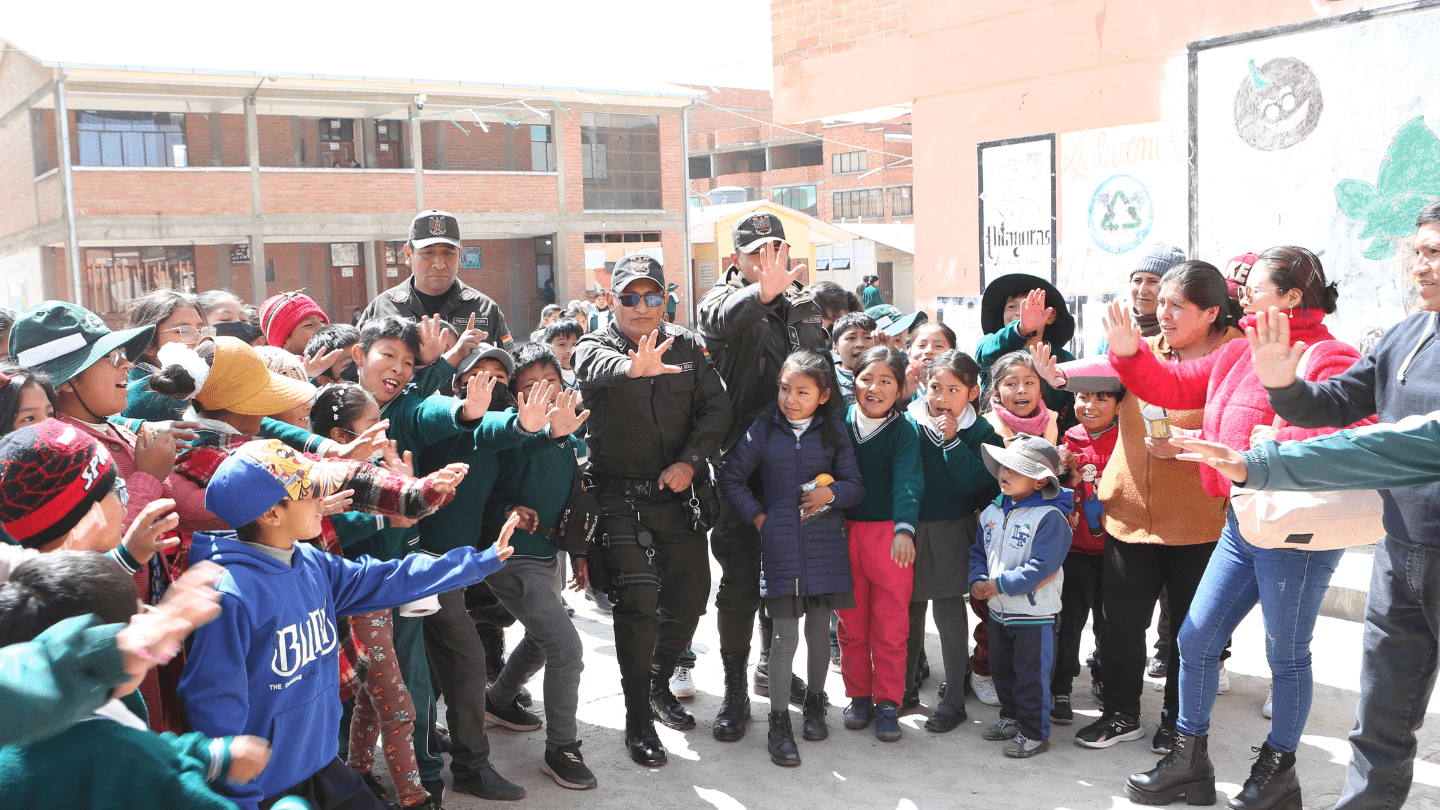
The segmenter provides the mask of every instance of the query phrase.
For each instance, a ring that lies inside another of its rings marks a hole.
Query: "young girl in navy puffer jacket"
[[[808,674],[802,735],[809,741],[826,738],[824,687],[828,667],[830,611],[855,606],[843,510],[860,502],[864,496],[863,480],[839,413],[843,402],[829,362],[816,353],[804,350],[790,354],[780,372],[778,406],[762,414],[728,457],[718,480],[724,495],[743,518],[753,522],[762,533],[761,590],[764,609],[774,621],[774,640],[769,659],[772,682],[788,684],[799,639],[800,617],[805,616]],[[768,746],[772,761],[780,765],[801,764],[790,727],[787,690],[772,688]],[[745,484],[757,466],[763,478],[763,504]],[[801,487],[823,475],[834,480],[801,493]]]

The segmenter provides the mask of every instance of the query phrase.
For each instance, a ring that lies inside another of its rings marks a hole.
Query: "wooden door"
[[[352,267],[330,267],[330,311],[327,313],[333,323],[348,323],[352,320],[354,308],[358,306],[363,309],[369,302],[366,296],[365,267],[363,265]],[[362,248],[360,261],[364,262],[364,253]]]
[[[384,169],[396,169],[401,168],[400,143],[382,141],[376,143],[376,153],[377,167]]]
[[[879,262],[876,266],[876,273],[880,279],[880,290],[885,301],[893,304],[895,300],[893,285],[893,262]]]

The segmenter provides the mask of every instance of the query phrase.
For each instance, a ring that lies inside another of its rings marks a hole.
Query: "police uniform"
[[[798,283],[768,304],[761,302],[759,285],[747,281],[738,267],[731,265],[723,277],[700,300],[698,316],[699,330],[727,387],[734,418],[722,450],[731,450],[763,411],[777,403],[779,370],[790,353],[802,349],[824,353],[828,338],[819,306]],[[749,715],[749,700],[745,682],[755,618],[760,605],[761,533],[726,502],[721,503],[720,514],[711,536],[712,553],[723,569],[716,601],[721,656],[726,675],[726,693],[712,731],[717,739],[732,741],[742,738]],[[736,250],[751,254],[767,243],[784,243],[783,222],[773,214],[759,212],[738,220],[732,232]],[[768,620],[762,617],[762,661],[768,657],[771,638]],[[759,493],[758,470],[749,483]],[[756,682],[762,677],[757,668]]]
[[[708,601],[710,577],[702,512],[692,491],[677,493],[661,488],[657,480],[668,466],[685,461],[695,470],[695,485],[704,486],[708,473],[707,459],[717,451],[730,425],[730,406],[721,380],[700,342],[690,331],[661,321],[660,340],[676,339],[663,355],[664,363],[681,367],[680,373],[631,378],[629,352],[638,348],[615,321],[603,330],[585,335],[577,344],[571,359],[589,416],[590,472],[603,513],[597,550],[605,569],[601,583],[613,599],[615,644],[627,709],[626,743],[637,762],[660,765],[666,757],[654,733],[651,707],[669,726],[693,728],[694,722],[669,692],[668,680]],[[641,276],[665,285],[659,262],[637,253],[616,263],[611,290],[620,291]]]
[[[494,300],[456,278],[447,292],[436,314],[462,331],[468,326],[470,315],[475,314],[475,327],[487,333],[487,342],[508,349],[514,343],[502,312]],[[370,319],[394,315],[414,322],[428,315],[423,302],[415,288],[413,275],[404,282],[382,293],[373,300],[361,315],[361,324]],[[411,223],[410,243],[414,251],[439,241],[461,248],[458,221],[454,216],[442,211],[431,210],[419,213]]]

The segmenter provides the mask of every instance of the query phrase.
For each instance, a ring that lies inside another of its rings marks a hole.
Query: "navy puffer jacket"
[[[863,480],[842,420],[836,418],[831,427],[840,440],[832,446],[826,444],[822,422],[816,421],[797,439],[786,418],[773,406],[757,420],[727,457],[718,479],[724,496],[748,523],[762,513],[767,516],[762,529],[761,593],[766,597],[836,593],[853,590],[843,510],[859,503],[864,497]],[[800,522],[800,486],[824,472],[836,479],[831,486],[834,498],[829,511],[804,523]],[[757,466],[762,474],[765,503],[758,501],[745,483]]]

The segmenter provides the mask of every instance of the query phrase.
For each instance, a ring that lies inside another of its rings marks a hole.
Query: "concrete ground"
[[[599,779],[599,788],[583,792],[564,790],[540,771],[545,731],[519,733],[492,727],[492,760],[500,773],[529,789],[521,807],[653,808],[782,809],[817,805],[904,810],[940,808],[1133,808],[1122,790],[1128,774],[1153,767],[1159,756],[1150,752],[1148,739],[1094,751],[1073,744],[1074,733],[1100,714],[1085,673],[1075,684],[1075,725],[1052,727],[1051,751],[1028,760],[1010,760],[979,736],[983,727],[997,720],[998,710],[969,698],[969,722],[949,734],[933,734],[921,728],[928,710],[902,718],[903,739],[895,743],[878,743],[872,730],[848,731],[840,720],[845,701],[838,674],[831,673],[826,686],[836,705],[828,711],[832,737],[818,744],[798,740],[799,712],[791,708],[803,765],[785,770],[769,762],[765,747],[767,703],[756,697],[755,716],[743,741],[719,743],[709,733],[724,688],[713,611],[702,620],[696,639],[698,695],[688,703],[699,724],[689,733],[658,727],[671,760],[664,768],[646,769],[631,763],[621,743],[624,718],[610,619],[580,595],[566,592],[586,649],[579,715],[583,757]],[[1358,688],[1362,624],[1322,615],[1312,650],[1316,683],[1314,704],[1298,756],[1305,808],[1332,808],[1343,784]],[[1218,698],[1212,720],[1210,753],[1216,764],[1220,806],[1238,791],[1270,724],[1259,713],[1269,685],[1260,612],[1255,610],[1236,632],[1229,667],[1231,692]],[[1407,809],[1440,810],[1440,697],[1438,693],[1428,708]],[[924,707],[935,707],[938,684],[945,678],[933,623],[926,636],[933,676],[922,691]],[[1147,678],[1143,722],[1151,734],[1159,717],[1162,696]],[[488,802],[446,790],[444,805],[452,810],[492,806]],[[542,675],[529,685],[537,698],[533,709],[543,717]],[[522,631],[511,628],[511,647]]]

